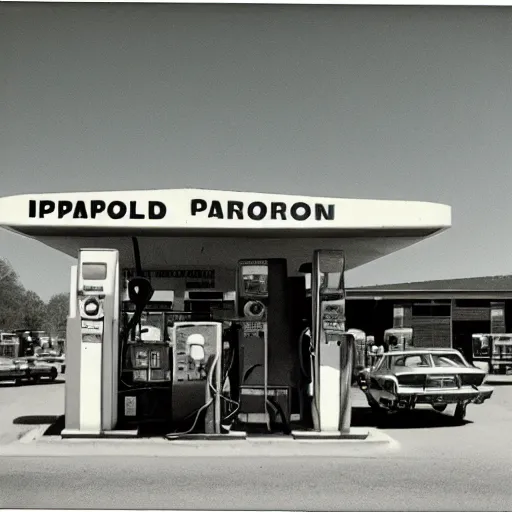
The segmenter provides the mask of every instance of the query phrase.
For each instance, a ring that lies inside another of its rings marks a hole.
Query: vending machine
[[[223,378],[223,354],[222,323],[216,322],[196,321],[198,322],[175,322],[172,329],[173,350],[174,354],[173,359],[174,363],[172,388],[172,400],[173,418],[175,424],[184,424],[188,418],[191,424],[190,432],[197,430],[209,434],[220,434],[222,415],[221,399],[224,385]],[[199,424],[199,418],[204,418],[204,423]]]
[[[314,254],[311,280],[312,302],[312,329],[314,349],[313,366],[313,393],[312,410],[314,427],[317,432],[349,433],[351,420],[351,406],[350,395],[354,346],[354,337],[345,331],[345,292],[344,281],[345,259],[342,251],[316,250]]]
[[[292,389],[296,384],[297,351],[296,344],[292,339],[287,268],[286,259],[269,259],[267,260],[240,260],[238,270],[237,308],[241,327],[238,351],[240,380],[239,392],[240,406],[239,420],[245,423],[266,425],[268,431],[273,429],[272,424],[280,425],[280,428],[287,429],[290,423],[292,398]]]

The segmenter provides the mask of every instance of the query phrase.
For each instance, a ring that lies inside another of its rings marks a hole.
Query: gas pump
[[[406,350],[413,347],[413,329],[411,328],[399,327],[401,328],[391,328],[384,331],[384,340],[385,346],[387,346],[389,351]]]
[[[354,378],[356,378],[357,374],[360,370],[364,369],[366,365],[366,353],[367,337],[365,332],[359,329],[352,328],[346,332],[354,336],[354,341],[355,345],[353,366]]]
[[[349,433],[351,418],[351,406],[350,395],[354,346],[353,336],[345,331],[345,300],[344,277],[345,259],[342,251],[332,251],[316,250],[314,254],[311,279],[312,301],[312,329],[314,350],[313,365],[313,389],[312,412],[315,431],[329,433]]]
[[[292,341],[288,289],[287,265],[285,259],[270,259],[266,260],[240,260],[238,271],[238,300],[237,307],[241,328],[239,342],[239,360],[240,382],[239,391],[240,401],[239,420],[244,423],[266,425],[267,430],[273,430],[271,423],[280,424],[283,430],[288,431],[291,419],[292,389],[297,387],[295,372],[297,364],[296,346]]]
[[[119,302],[119,256],[117,250],[101,249],[82,249],[79,254],[78,265],[72,268],[71,281],[70,311],[67,328],[67,360],[65,429],[62,435],[95,435],[114,428],[117,420],[117,411],[116,402],[118,379],[118,324]]]

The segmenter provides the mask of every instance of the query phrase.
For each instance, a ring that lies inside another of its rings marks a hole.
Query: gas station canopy
[[[80,248],[110,248],[119,250],[122,267],[133,268],[134,264],[131,237],[138,236],[144,268],[163,269],[178,265],[235,268],[239,259],[287,258],[290,273],[296,273],[301,264],[310,260],[315,249],[345,250],[347,269],[354,268],[440,233],[451,226],[451,208],[445,205],[425,202],[331,198],[197,189],[173,189],[167,190],[117,191],[18,195],[0,198],[0,226],[32,238],[75,258]]]

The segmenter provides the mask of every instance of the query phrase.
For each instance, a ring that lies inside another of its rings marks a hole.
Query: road
[[[441,415],[430,410],[419,410],[407,420],[389,423],[384,430],[400,443],[399,450],[360,456],[356,453],[345,457],[200,457],[135,457],[128,455],[109,457],[98,455],[91,457],[3,457],[0,462],[0,508],[146,508],[157,509],[352,510],[510,510],[512,506],[512,490],[510,486],[510,465],[512,461],[512,436],[508,435],[512,422],[512,386],[497,386],[493,399],[483,405],[468,408],[468,423],[459,427],[450,419],[450,412]],[[31,395],[38,406],[38,414],[43,414],[46,396],[50,417],[63,405],[63,385],[20,387],[18,393]],[[356,392],[354,404],[354,423],[370,425],[373,419]],[[0,403],[4,403],[8,387],[0,389]],[[24,408],[11,406],[10,410],[18,411]]]
[[[10,508],[118,508],[237,510],[391,510],[511,510],[510,467],[471,463],[471,459],[425,459],[407,458],[379,459],[309,458],[228,458],[210,459],[184,458],[173,459],[163,458],[103,457],[66,459],[23,459],[13,458],[3,462],[0,471],[0,486],[3,490],[0,506]]]

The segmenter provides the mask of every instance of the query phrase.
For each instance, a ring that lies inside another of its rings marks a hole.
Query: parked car
[[[0,381],[15,381],[19,383],[25,376],[28,369],[28,363],[23,363],[15,361],[14,358],[0,357]]]
[[[60,366],[60,373],[64,374],[66,366],[65,361],[65,356],[62,352],[59,356],[59,352],[55,350],[47,350],[36,353],[36,356],[38,361],[44,362],[52,364],[57,365],[58,369]]]
[[[461,421],[465,418],[467,405],[471,403],[480,404],[492,396],[494,388],[483,385],[486,374],[483,370],[470,365],[458,350],[450,349],[439,349],[415,349],[387,352],[380,356],[373,367],[362,370],[357,378],[359,386],[366,396],[368,403],[374,412],[381,418],[387,413],[413,409],[418,404],[430,404],[436,411],[443,412],[449,404],[456,404],[455,418]]]
[[[45,362],[39,361],[37,357],[32,356],[17,358],[0,358],[0,380],[7,381],[14,381],[18,386],[24,381],[38,382],[42,378],[46,378],[54,382],[58,375],[58,371],[56,366]]]
[[[64,362],[65,358],[65,356],[63,355],[59,355],[58,351],[53,350],[49,350],[47,351],[41,351],[36,354],[37,359],[44,362],[51,363],[56,363],[60,364]]]

